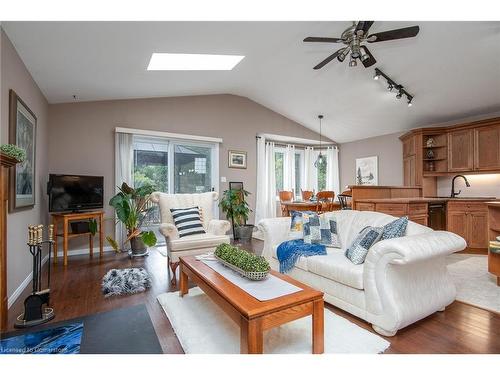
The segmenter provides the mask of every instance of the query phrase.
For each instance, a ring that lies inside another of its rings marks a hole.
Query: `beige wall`
[[[232,95],[208,95],[183,97],[87,102],[49,105],[50,126],[49,157],[50,173],[88,174],[105,176],[105,203],[114,193],[114,130],[116,126],[223,138],[223,143],[220,148],[219,175],[227,178],[227,182],[219,185],[221,191],[228,189],[228,181],[243,181],[246,190],[251,191],[250,204],[253,210],[255,206],[256,178],[256,134],[261,132],[286,135],[311,139],[317,139],[318,135],[310,130],[246,98]],[[229,149],[246,151],[248,155],[248,166],[246,170],[227,168],[227,154]],[[106,205],[106,233],[113,234],[112,210]]]
[[[373,156],[378,156],[378,185],[403,185],[402,164],[402,144],[398,137],[402,134],[398,132],[393,134],[386,135],[340,144],[339,158],[340,172],[340,185],[342,190],[347,185],[355,184],[355,160],[358,158]]]
[[[6,35],[2,29],[1,37],[1,143],[8,143],[9,135],[8,127],[9,115],[9,89],[13,89],[34,113],[37,117],[36,140],[36,204],[34,208],[8,214],[7,226],[8,224],[7,279],[8,295],[10,297],[31,272],[31,257],[26,246],[26,236],[27,224],[47,223],[47,202],[45,189],[48,173],[48,160],[47,156],[48,136],[48,103],[29,73]]]

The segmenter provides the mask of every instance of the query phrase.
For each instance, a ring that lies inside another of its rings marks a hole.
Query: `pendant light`
[[[320,145],[320,151],[317,159],[314,164],[315,168],[319,168],[326,162],[325,157],[322,153],[322,123],[323,115],[318,115],[320,127],[320,139],[319,137]]]

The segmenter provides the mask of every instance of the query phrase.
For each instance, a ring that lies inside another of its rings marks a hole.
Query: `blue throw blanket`
[[[280,273],[287,273],[294,267],[300,256],[305,256],[305,257],[317,255],[327,255],[326,249],[325,245],[315,244],[310,244],[304,243],[303,239],[298,240],[292,240],[286,241],[280,244],[277,249],[277,257],[279,261],[280,265]]]

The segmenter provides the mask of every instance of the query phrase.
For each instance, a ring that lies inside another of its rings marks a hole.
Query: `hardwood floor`
[[[86,255],[70,257],[66,268],[60,262],[52,268],[51,303],[55,310],[56,316],[54,322],[143,303],[146,305],[164,353],[183,353],[182,348],[166,316],[156,299],[157,295],[176,288],[170,287],[167,263],[167,259],[154,249],[148,257],[130,260],[126,254],[105,253],[101,260],[97,254],[92,260]],[[436,313],[398,332],[395,337],[385,338],[392,343],[386,353],[500,353],[500,315],[459,302],[455,302],[443,312]],[[100,289],[101,278],[110,268],[125,268],[128,267],[145,267],[152,277],[152,287],[147,292],[128,296],[104,298]],[[14,318],[21,313],[23,300],[29,293],[31,286],[29,286],[9,310],[8,319],[8,330],[13,330]],[[335,307],[325,304],[326,308],[360,326],[374,333],[369,324]],[[262,241],[254,240],[252,250],[259,254],[262,249]]]

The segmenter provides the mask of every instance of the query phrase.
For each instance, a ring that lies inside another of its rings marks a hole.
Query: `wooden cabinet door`
[[[469,129],[465,130],[461,130],[453,131],[448,134],[448,171],[451,172],[473,171],[473,131]]]
[[[416,151],[416,136],[412,136],[403,140],[403,158],[413,155],[415,155]]]
[[[403,170],[404,182],[404,186],[415,186],[416,184],[416,157],[417,156],[413,155],[403,159]]]
[[[474,129],[474,170],[491,170],[500,169],[500,125],[493,125]]]
[[[468,246],[472,248],[488,248],[488,214],[485,212],[470,212],[467,216],[469,233],[468,234]]]
[[[468,230],[468,217],[465,211],[449,211],[447,217],[447,230],[456,234],[462,237],[466,240],[468,246],[469,241],[468,236],[469,231]]]

